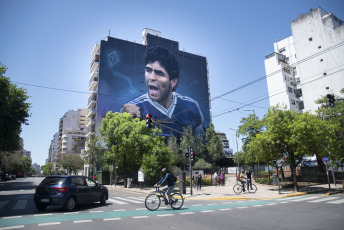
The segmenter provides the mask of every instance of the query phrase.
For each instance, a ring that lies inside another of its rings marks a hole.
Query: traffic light
[[[277,162],[278,161],[274,160],[272,162],[273,167],[277,167]]]
[[[331,107],[334,107],[335,105],[335,99],[334,94],[327,94],[328,101],[328,105]]]
[[[191,161],[193,161],[195,157],[195,153],[193,151],[191,154]]]
[[[152,120],[152,115],[151,114],[147,114],[146,117],[146,128],[152,128],[153,123]]]
[[[189,153],[187,151],[185,154],[186,159],[187,158],[189,157]]]

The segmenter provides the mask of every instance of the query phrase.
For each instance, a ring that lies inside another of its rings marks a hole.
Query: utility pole
[[[238,167],[238,169],[236,173],[236,177],[237,179],[239,168],[240,168],[239,159],[238,145],[237,138],[237,130],[230,128],[228,128],[235,131],[236,132],[235,137],[236,135],[236,140],[237,152],[236,150],[237,155]]]

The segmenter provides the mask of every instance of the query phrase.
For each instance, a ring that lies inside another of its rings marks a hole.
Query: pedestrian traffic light
[[[147,114],[146,117],[146,128],[152,128],[153,123],[152,120],[152,115],[151,114]]]
[[[273,167],[277,167],[277,162],[278,161],[274,160],[272,162]]]
[[[191,161],[193,161],[195,157],[195,153],[193,151],[191,154]]]
[[[327,99],[328,103],[328,104],[330,107],[334,107],[335,105],[335,99],[334,94],[327,94],[328,101]]]

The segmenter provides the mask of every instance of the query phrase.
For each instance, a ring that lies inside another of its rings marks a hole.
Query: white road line
[[[329,198],[324,198],[316,200],[308,201],[309,202],[317,203],[331,200],[338,199],[338,197],[327,197]]]
[[[308,197],[295,200],[290,200],[294,202],[309,200],[312,199],[316,199],[320,197],[315,196],[317,197]]]
[[[19,210],[24,209],[26,208],[27,200],[18,200],[12,209],[13,210]]]
[[[146,210],[146,208],[138,208],[135,210]]]
[[[332,201],[326,203],[337,204],[344,203],[344,199],[340,199],[341,200]]]
[[[202,211],[200,212],[206,213],[210,212],[214,212],[216,210],[204,210],[206,211]]]
[[[76,223],[88,223],[93,221],[91,220],[79,220],[75,221],[72,222]]]
[[[229,204],[234,202],[226,202],[223,204]]]
[[[122,201],[118,201],[110,198],[107,200],[113,203],[120,204],[129,204],[127,203]]]
[[[249,207],[243,206],[245,207],[236,207],[239,209],[244,209]]]
[[[261,207],[265,205],[253,205],[255,206],[251,206],[254,207]]]
[[[91,213],[101,213],[105,211],[103,211],[88,211]]]
[[[134,219],[148,218],[148,216],[133,216],[135,217],[131,217]]]
[[[218,209],[221,211],[233,210],[230,208],[226,208],[224,209]]]
[[[290,201],[282,201],[284,202],[279,202],[285,204],[286,203],[290,203]]]
[[[22,228],[26,227],[23,225],[19,225],[17,226],[13,226],[0,228],[0,230],[16,229]]]
[[[0,201],[0,209],[1,209],[10,201]]]
[[[174,216],[174,214],[162,214],[160,215],[156,215],[159,217],[165,217],[170,216]]]
[[[209,205],[217,205],[214,203],[212,204],[206,204]]]
[[[53,213],[49,213],[47,214],[37,214],[33,215],[38,217],[41,216],[51,216],[52,214]]]
[[[102,220],[106,221],[110,221],[117,220],[121,220],[121,218],[107,218]]]
[[[276,205],[278,203],[269,203],[271,204],[266,204],[269,205]]]
[[[142,203],[142,201],[136,201],[131,199],[120,197],[116,197],[116,199],[117,199],[129,202],[134,203]]]
[[[138,197],[131,197],[131,199],[137,200],[143,202],[144,202],[146,197],[142,198]]]
[[[182,215],[195,214],[195,212],[187,212],[183,213],[178,213]]]
[[[114,212],[127,211],[124,209],[118,209],[117,210],[113,210]]]
[[[200,204],[196,204],[198,205],[191,205],[194,207],[199,206],[203,206]]]
[[[22,218],[22,216],[10,216],[8,217],[4,217],[1,219],[11,219],[18,218]]]
[[[74,214],[79,214],[79,212],[70,212],[66,213],[63,214],[67,215]]]
[[[50,222],[48,223],[41,223],[37,225],[39,226],[43,226],[54,225],[58,225],[61,223],[59,222]]]

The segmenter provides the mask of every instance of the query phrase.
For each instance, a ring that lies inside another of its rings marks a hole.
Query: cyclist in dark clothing
[[[159,182],[155,185],[153,186],[155,187],[159,187],[161,185],[166,182],[168,184],[161,189],[161,190],[165,192],[166,193],[168,197],[169,203],[171,203],[171,200],[170,195],[173,190],[175,186],[175,182],[174,182],[172,177],[171,174],[167,173],[167,172],[166,168],[163,168],[162,171],[163,176]]]
[[[251,173],[252,174],[251,170],[249,170],[246,172],[247,182],[247,190],[251,190],[250,189],[252,190]]]

